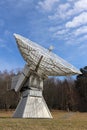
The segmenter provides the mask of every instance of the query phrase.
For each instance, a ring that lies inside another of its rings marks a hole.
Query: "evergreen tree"
[[[79,105],[80,109],[79,107],[80,111],[87,111],[87,66],[85,66],[85,67],[80,69],[80,72],[81,70],[82,74],[78,75],[76,81],[76,87],[80,97],[80,104]]]

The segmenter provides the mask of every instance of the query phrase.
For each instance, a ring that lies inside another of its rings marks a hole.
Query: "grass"
[[[56,110],[51,112],[53,117],[53,119],[23,119],[15,118],[11,118],[13,111],[0,111],[0,130],[87,130],[87,113],[71,112],[67,113],[69,112],[59,111]]]

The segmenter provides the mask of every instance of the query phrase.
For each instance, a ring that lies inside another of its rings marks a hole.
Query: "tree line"
[[[66,79],[61,80],[57,77],[55,78],[51,77],[44,81],[44,84],[43,95],[49,108],[52,109],[56,109],[70,111],[76,111],[87,112],[87,66],[84,67],[79,70],[83,73],[79,75],[77,75],[76,79],[74,79],[70,77],[64,78]],[[19,92],[17,93],[13,92],[15,91],[10,91],[11,85],[11,81],[13,76],[19,74],[20,72],[20,70],[15,74],[13,71],[9,72],[6,70],[4,72],[0,72],[0,109],[4,109],[6,110],[11,109],[15,109],[21,97]]]

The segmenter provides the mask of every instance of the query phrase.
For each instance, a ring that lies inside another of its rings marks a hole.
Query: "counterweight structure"
[[[12,78],[12,82],[11,89],[14,90],[16,91],[14,92],[21,92],[21,99],[14,113],[13,117],[26,118],[52,118],[51,114],[42,95],[43,87],[43,81],[50,76],[64,76],[77,74],[81,74],[81,72],[75,68],[75,67],[68,63],[64,60],[55,54],[39,45],[34,42],[33,42],[28,39],[24,38],[24,37],[17,34],[14,34],[18,48],[19,48],[20,52],[24,59],[27,63],[24,68],[22,73],[18,76]]]

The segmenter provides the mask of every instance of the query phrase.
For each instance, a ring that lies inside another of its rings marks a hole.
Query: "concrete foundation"
[[[51,114],[42,95],[42,91],[40,90],[27,90],[22,93],[22,97],[13,115],[13,117],[18,118],[52,118]]]

